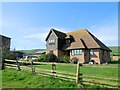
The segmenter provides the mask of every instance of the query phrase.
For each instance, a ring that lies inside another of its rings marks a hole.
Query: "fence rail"
[[[35,67],[34,68],[33,63],[35,64],[39,64],[40,66],[41,62],[33,62],[21,61],[17,62],[14,60],[6,60],[6,64],[5,62],[6,67],[17,68],[18,71],[18,65],[20,70],[21,68],[21,70],[34,73],[45,76],[54,76],[54,77],[66,80],[73,81],[77,81],[75,80],[79,78],[80,81],[77,82],[80,83],[93,85],[97,85],[109,87],[112,88],[110,87],[114,88],[118,88],[119,87],[118,83],[120,81],[116,78],[107,78],[106,76],[106,78],[102,76],[93,76],[85,74],[83,74],[80,76],[78,76],[78,73],[76,76],[76,73],[72,73],[68,72],[70,73],[63,71],[55,70],[51,69],[53,70],[43,69],[41,69],[37,67]],[[25,64],[30,64],[28,65],[23,65]],[[79,74],[80,75],[80,72],[78,72]],[[18,63],[20,64],[17,64]]]

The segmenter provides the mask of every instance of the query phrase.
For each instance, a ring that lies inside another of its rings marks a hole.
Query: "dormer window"
[[[66,42],[66,44],[70,44],[70,39],[67,39]]]

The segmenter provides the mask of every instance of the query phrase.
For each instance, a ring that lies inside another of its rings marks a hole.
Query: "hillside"
[[[16,51],[20,51],[26,54],[27,55],[31,55],[35,53],[36,52],[41,51],[45,51],[45,49],[33,49],[29,50],[18,50]]]
[[[120,55],[119,48],[120,50],[120,46],[109,46],[109,48],[113,51],[109,54],[112,55]]]
[[[29,50],[17,50],[22,52],[25,53],[27,54],[25,55],[31,55],[35,53],[36,52],[41,51],[45,51],[45,49],[33,49]],[[120,48],[120,45],[119,47],[117,46],[109,46],[109,48],[113,51],[109,54],[112,55],[120,55],[118,48]]]

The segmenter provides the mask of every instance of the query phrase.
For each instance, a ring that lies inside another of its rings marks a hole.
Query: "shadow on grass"
[[[109,64],[120,64],[120,60],[117,60],[109,62]]]

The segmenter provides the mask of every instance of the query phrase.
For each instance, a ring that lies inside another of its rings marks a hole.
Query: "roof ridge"
[[[64,34],[66,33],[60,31],[53,28],[49,30],[51,30],[56,31],[61,33],[65,33]]]
[[[85,31],[89,31],[86,29],[81,29],[79,30],[75,30],[70,32],[66,32],[66,34],[69,33],[71,33],[84,30]]]

